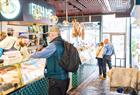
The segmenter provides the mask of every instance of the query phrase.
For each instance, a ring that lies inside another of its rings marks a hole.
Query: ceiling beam
[[[72,8],[75,8],[80,11],[81,11],[83,10],[79,8],[70,2],[67,3],[72,6],[74,7]]]
[[[86,8],[88,8],[78,0],[76,0],[79,4]]]

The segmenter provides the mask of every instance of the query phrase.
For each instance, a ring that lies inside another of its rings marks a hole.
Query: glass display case
[[[44,71],[46,60],[47,59],[31,59],[27,61],[14,64],[6,65],[1,65],[0,68],[0,95],[5,95],[16,90],[17,89],[22,87],[26,85],[27,85],[27,84],[40,79],[44,77]]]
[[[24,62],[21,64],[21,69],[22,81],[24,85],[29,83],[35,80],[36,79],[42,78],[44,75],[44,69],[46,61],[45,59],[31,59],[31,60]]]
[[[8,66],[0,67],[0,93],[3,93],[4,95],[11,91],[12,91],[20,87],[21,85],[21,80],[19,74],[20,76],[19,72],[18,68],[19,69],[17,65],[12,65],[14,66]]]

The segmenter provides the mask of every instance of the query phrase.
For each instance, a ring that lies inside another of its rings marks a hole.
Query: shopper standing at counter
[[[1,41],[0,42],[0,48],[4,49],[5,50],[9,50],[14,48],[14,45],[17,39],[16,37],[13,37],[13,31],[15,31],[11,28],[9,28],[7,32],[7,36]]]
[[[62,39],[60,35],[60,31],[58,27],[56,26],[52,26],[49,31],[48,34],[48,38],[47,40],[49,41],[49,45],[40,51],[38,51],[32,54],[31,57],[32,58],[47,58],[47,65],[46,65],[44,73],[45,77],[48,77],[49,81],[49,89],[48,91],[49,95],[66,95],[67,90],[68,88],[69,80],[68,76],[68,72],[65,71],[59,64],[61,58],[64,52],[64,47]]]

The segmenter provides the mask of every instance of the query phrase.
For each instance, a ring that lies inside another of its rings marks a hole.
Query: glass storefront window
[[[126,18],[116,18],[115,15],[103,15],[103,32],[112,32],[116,33],[117,31],[117,33],[122,32],[126,32]]]
[[[133,23],[130,25],[132,26],[131,39],[131,48],[132,62],[132,66],[135,67],[139,68],[140,70],[140,35],[139,37],[140,33],[140,26],[137,25]]]
[[[123,66],[123,67],[127,65],[129,63],[126,63],[126,46],[130,44],[126,44],[126,37],[128,36],[126,36],[128,32],[127,27],[127,18],[116,18],[115,15],[103,15],[102,19],[103,23],[103,33],[102,40],[105,40],[103,39],[108,38],[113,45],[115,50],[115,54],[116,55],[112,56],[112,65],[115,66]]]

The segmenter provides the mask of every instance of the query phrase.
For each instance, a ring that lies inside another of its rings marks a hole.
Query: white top
[[[96,53],[96,57],[99,58],[103,58],[104,48],[104,46],[101,46],[97,47]]]
[[[7,36],[6,38],[1,41],[0,42],[0,48],[7,49],[7,50],[12,48],[14,44],[17,39],[16,37],[11,36]]]
[[[20,52],[22,56],[22,61],[25,61],[29,59],[30,54],[29,54],[27,46],[23,46],[25,47],[21,47]]]

